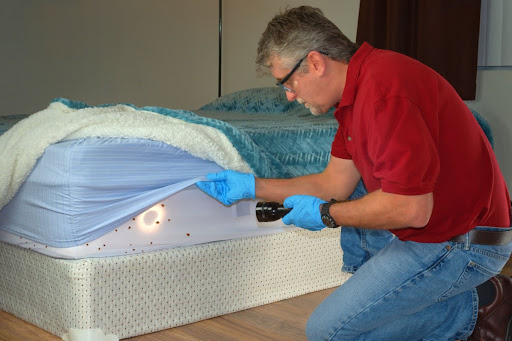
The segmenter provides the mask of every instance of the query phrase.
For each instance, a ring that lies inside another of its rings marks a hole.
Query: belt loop
[[[464,233],[464,250],[466,250],[466,251],[470,249],[470,236],[468,231],[465,235]]]
[[[358,230],[361,235],[361,247],[364,251],[368,251],[367,242],[366,234],[366,230],[364,229],[358,229]]]

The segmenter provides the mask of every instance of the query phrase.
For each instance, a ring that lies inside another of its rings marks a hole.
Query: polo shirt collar
[[[359,76],[362,64],[365,59],[375,48],[369,44],[365,42],[363,43],[352,57],[349,63],[347,73],[347,78],[345,83],[345,87],[343,92],[341,100],[337,106],[337,108],[345,106],[351,106],[354,102],[356,91],[356,87],[358,76]]]

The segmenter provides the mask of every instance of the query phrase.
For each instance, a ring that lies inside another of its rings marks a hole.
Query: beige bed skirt
[[[341,272],[342,256],[339,240],[340,229],[325,229],[320,232],[297,230],[276,234],[183,247],[128,256],[69,260],[58,259],[0,242],[0,308],[53,334],[61,336],[72,328],[83,329],[101,328],[105,333],[124,338],[145,334],[273,302],[340,285],[349,275]]]

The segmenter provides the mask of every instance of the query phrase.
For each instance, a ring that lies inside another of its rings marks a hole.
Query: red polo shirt
[[[335,114],[339,127],[332,146],[331,154],[336,157],[353,160],[369,192],[381,189],[385,192],[407,195],[419,195],[433,192],[434,206],[429,223],[423,228],[407,228],[390,230],[401,240],[423,242],[444,242],[454,236],[463,234],[476,226],[510,227],[510,200],[506,185],[491,147],[484,133],[469,109],[449,83],[433,70],[417,61],[402,54],[374,48],[365,42],[353,56],[349,64],[345,88]]]

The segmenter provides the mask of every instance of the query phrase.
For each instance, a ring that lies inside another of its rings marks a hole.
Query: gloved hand
[[[242,199],[255,199],[255,178],[253,174],[243,173],[229,170],[216,173],[211,173],[206,176],[210,181],[201,181],[196,183],[196,186],[207,194],[226,205],[230,205]]]
[[[293,224],[299,227],[313,231],[317,231],[325,228],[325,224],[321,221],[320,205],[327,202],[314,196],[302,195],[294,195],[285,199],[283,206],[292,209],[288,214],[284,216],[282,220],[285,225]]]

